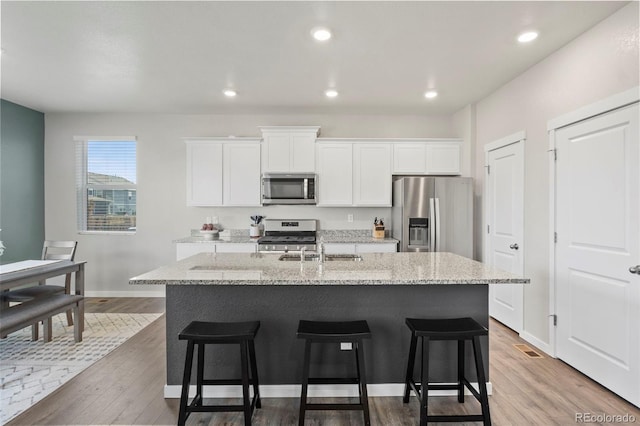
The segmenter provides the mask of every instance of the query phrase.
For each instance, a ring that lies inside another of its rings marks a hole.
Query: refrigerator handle
[[[435,213],[435,203],[434,198],[430,198],[430,211],[429,218],[430,216],[429,231],[429,251],[436,251],[436,231],[435,226],[436,222]]]
[[[441,239],[441,235],[440,230],[441,232],[440,223],[440,211],[439,198],[435,198],[435,224],[436,244],[435,248],[436,247],[435,251],[441,251],[441,245],[440,241]]]

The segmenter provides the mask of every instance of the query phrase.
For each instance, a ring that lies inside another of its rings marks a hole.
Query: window
[[[79,231],[114,232],[134,232],[136,228],[137,192],[136,137],[116,137],[108,138],[76,137],[76,176],[78,200],[77,210]]]

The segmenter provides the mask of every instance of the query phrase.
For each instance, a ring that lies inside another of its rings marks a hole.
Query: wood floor
[[[165,383],[165,318],[163,316],[131,339],[7,425],[87,425],[91,424],[144,425],[167,425],[176,424],[179,400],[163,398],[163,387]],[[640,410],[560,361],[544,356],[540,359],[530,358],[512,345],[525,343],[513,332],[496,321],[490,322],[491,379],[494,394],[489,398],[493,425],[575,425],[577,413],[635,416],[635,422],[625,424],[640,424]],[[416,425],[418,416],[416,398],[404,405],[400,397],[370,398],[373,425]],[[106,299],[93,298],[86,302],[86,312],[164,312],[164,298],[128,298]],[[253,416],[253,425],[297,425],[298,398],[283,399],[263,399],[262,407]],[[310,412],[307,417],[306,425],[362,425],[362,416],[358,413]],[[476,412],[480,406],[471,398],[459,405],[454,397],[438,397],[430,399],[430,413],[455,413]],[[213,414],[199,413],[190,415],[187,425],[242,425],[242,414],[230,413]]]

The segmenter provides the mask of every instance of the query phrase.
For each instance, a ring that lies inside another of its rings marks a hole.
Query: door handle
[[[510,249],[518,250],[519,248],[518,244],[516,243],[514,244],[512,244],[508,247],[510,247]]]
[[[629,272],[633,274],[637,274],[640,275],[640,265],[636,265],[629,268]]]

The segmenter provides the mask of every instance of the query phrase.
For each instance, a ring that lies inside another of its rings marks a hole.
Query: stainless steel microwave
[[[262,178],[262,204],[266,205],[281,204],[316,204],[316,175],[311,173],[265,173]]]

